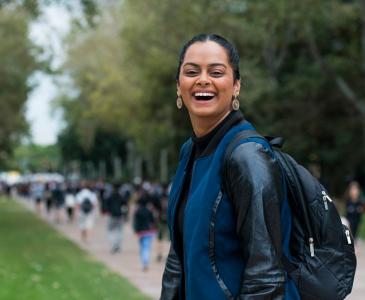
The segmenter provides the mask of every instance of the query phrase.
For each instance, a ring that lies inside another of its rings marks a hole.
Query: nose
[[[200,76],[197,79],[196,84],[203,87],[206,86],[210,85],[211,82],[210,81],[208,76],[206,72],[201,72]]]

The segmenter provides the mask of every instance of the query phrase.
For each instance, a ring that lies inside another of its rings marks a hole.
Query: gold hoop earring
[[[239,101],[237,97],[239,96],[235,95],[234,98],[234,100],[232,102],[232,109],[236,111],[239,110],[240,105]]]
[[[183,105],[183,103],[182,98],[179,94],[176,100],[176,105],[179,110],[182,109]]]

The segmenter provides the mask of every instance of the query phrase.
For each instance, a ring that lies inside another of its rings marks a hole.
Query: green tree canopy
[[[363,83],[365,68],[365,30],[363,24],[365,9],[361,1],[326,0],[296,1],[282,0],[252,1],[220,0],[184,1],[156,0],[144,1],[127,0],[106,6],[100,5],[100,20],[92,27],[74,31],[69,43],[70,51],[64,71],[72,77],[74,94],[61,104],[74,118],[71,124],[84,142],[81,144],[86,148],[94,145],[97,128],[118,132],[135,143],[142,154],[151,154],[156,157],[161,148],[168,148],[171,156],[176,162],[179,144],[191,133],[187,113],[175,109],[176,89],[175,75],[180,47],[195,34],[203,32],[221,34],[236,44],[241,56],[242,87],[241,98],[244,114],[264,133],[287,137],[287,150],[302,163],[306,165],[313,163],[322,167],[323,174],[332,184],[342,189],[345,176],[354,176],[365,164],[365,105]]]
[[[0,7],[0,56],[1,58],[0,71],[0,165],[4,164],[12,150],[14,145],[19,139],[22,134],[28,129],[24,117],[24,107],[28,94],[32,87],[29,85],[28,80],[30,76],[38,66],[35,57],[37,50],[28,38],[28,27],[29,17],[27,13],[21,9],[17,10],[11,10]]]
[[[50,4],[64,5],[69,9],[65,2],[58,0],[2,0],[0,3],[0,55],[1,59],[0,70],[0,167],[9,167],[9,161],[13,150],[19,142],[28,132],[28,125],[24,117],[25,111],[25,105],[29,94],[34,87],[31,77],[35,71],[49,71],[49,60],[42,58],[42,49],[34,44],[29,38],[29,25],[33,22],[42,14],[42,9]],[[82,10],[81,18],[84,18],[88,24],[92,25],[97,11],[97,5],[96,1],[90,0],[80,0],[79,3]],[[74,0],[73,5],[77,4]]]

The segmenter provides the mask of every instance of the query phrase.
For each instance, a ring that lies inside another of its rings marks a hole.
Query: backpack
[[[80,207],[82,212],[85,214],[89,214],[93,209],[93,205],[90,199],[86,197],[87,198],[84,198],[82,202]]]
[[[144,206],[145,207],[139,207],[135,212],[133,220],[133,228],[136,233],[147,231],[154,229],[154,218],[152,213],[148,208]]]
[[[253,139],[271,150],[281,168],[286,185],[288,200],[292,215],[292,228],[290,240],[291,259],[282,254],[281,261],[283,266],[289,277],[295,282],[302,300],[342,300],[351,292],[356,268],[356,258],[354,248],[354,241],[350,230],[342,222],[335,206],[327,191],[317,179],[311,175],[309,171],[299,164],[289,155],[279,150],[285,141],[281,138],[264,137],[253,130],[244,130],[237,134],[227,147],[224,158],[226,163],[234,148],[246,140]]]

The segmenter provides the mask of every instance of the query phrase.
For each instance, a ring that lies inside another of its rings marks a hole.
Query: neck
[[[196,137],[201,137],[207,134],[213,130],[216,126],[222,122],[231,111],[228,111],[227,113],[213,120],[210,118],[192,118],[190,117],[193,130]]]

